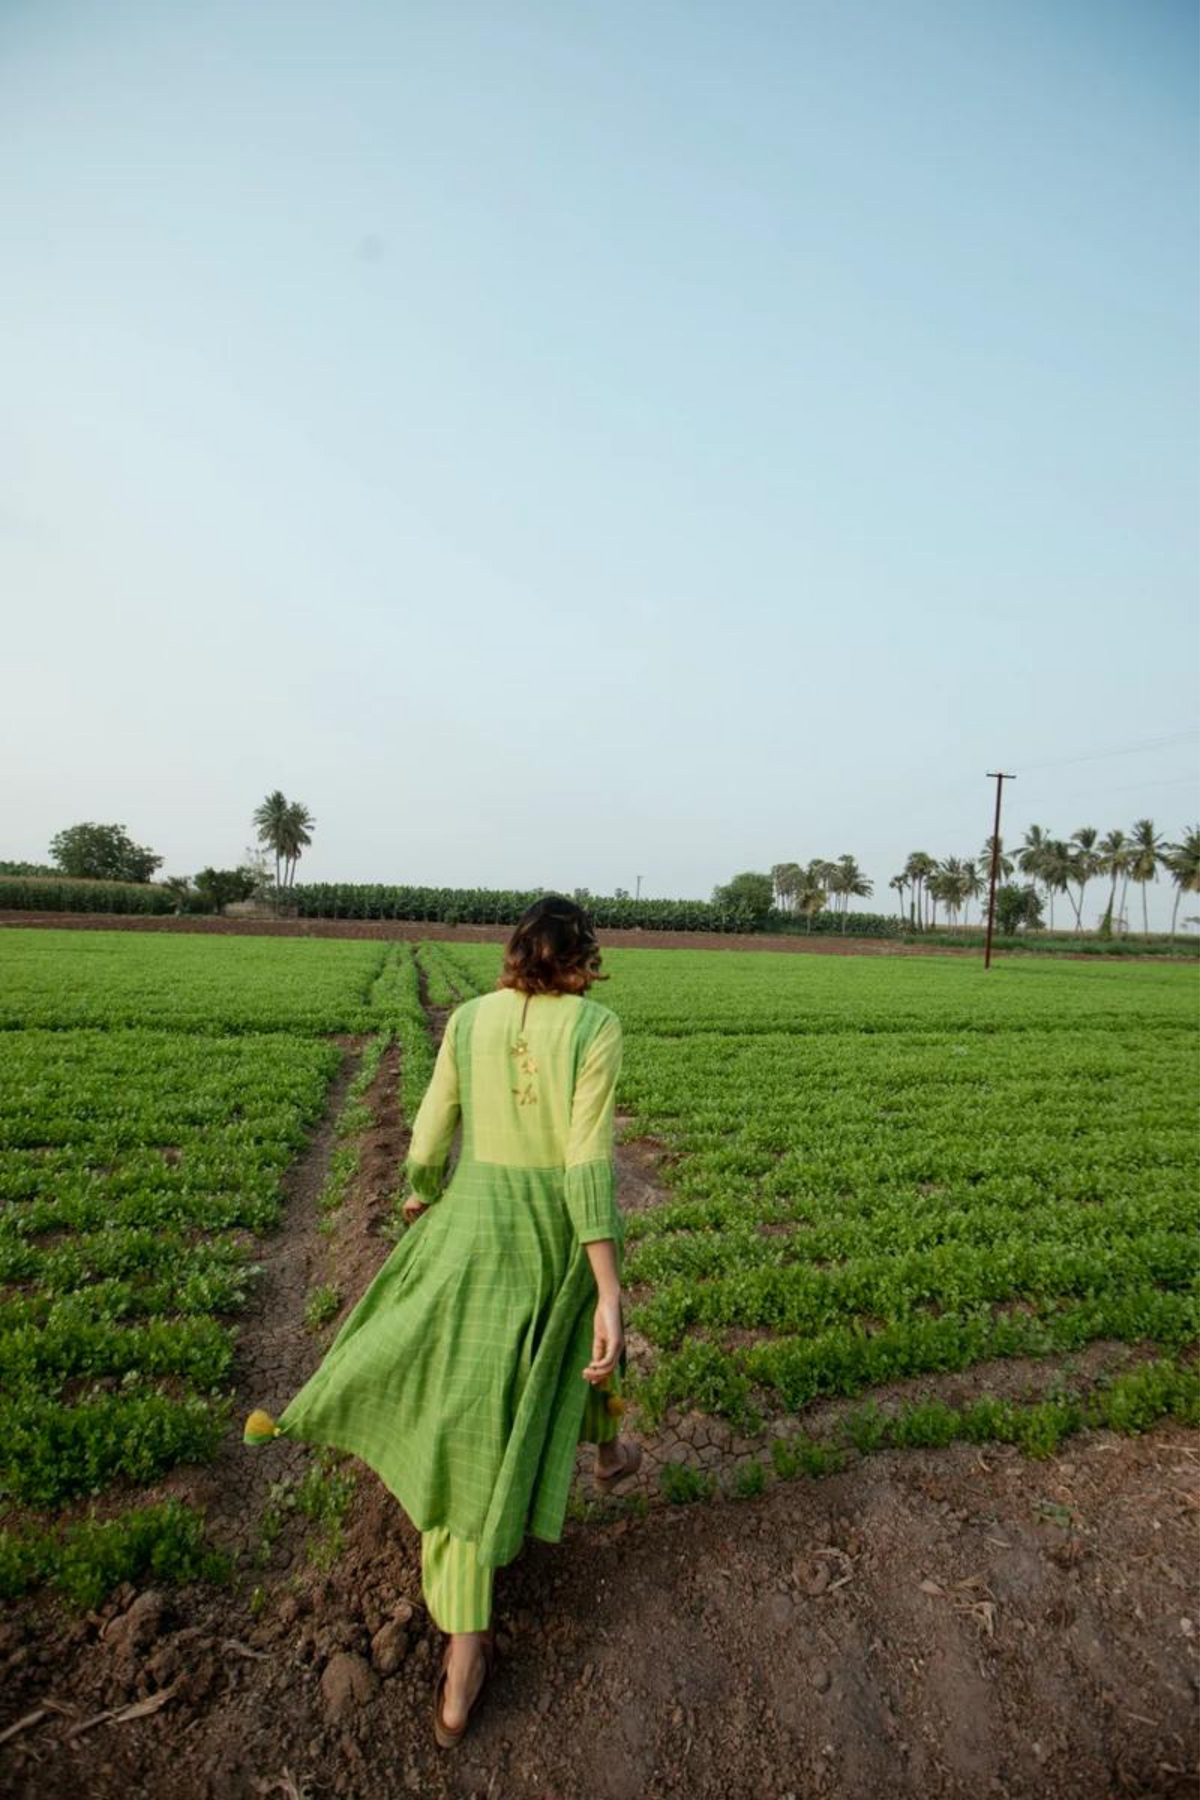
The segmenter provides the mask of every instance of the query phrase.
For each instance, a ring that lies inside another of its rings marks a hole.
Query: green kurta
[[[402,1238],[341,1326],[319,1368],[276,1419],[280,1433],[350,1451],[374,1468],[420,1530],[438,1526],[477,1542],[479,1562],[499,1567],[516,1557],[526,1533],[550,1541],[560,1540],[589,1385],[581,1376],[590,1359],[597,1288],[584,1244],[611,1237],[622,1270],[625,1225],[615,1203],[612,1146],[615,1086],[621,1058],[620,1022],[609,1009],[583,996],[522,994],[505,988],[467,1002],[450,1015],[431,1081],[414,1124],[406,1174],[429,1208]],[[461,1118],[462,1143],[453,1176],[445,1186],[448,1157]]]

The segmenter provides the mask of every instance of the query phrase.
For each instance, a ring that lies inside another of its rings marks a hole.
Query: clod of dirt
[[[828,1562],[799,1558],[794,1565],[794,1576],[797,1583],[807,1595],[814,1596],[821,1595],[828,1587],[833,1574]]]
[[[143,1674],[158,1687],[166,1686],[180,1671],[180,1651],[174,1643],[168,1642],[156,1651],[145,1664]]]
[[[299,1601],[296,1595],[292,1593],[286,1593],[281,1598],[276,1609],[276,1616],[278,1623],[286,1627],[295,1623],[299,1617],[301,1609]]]
[[[166,1614],[167,1603],[163,1594],[156,1590],[147,1590],[138,1596],[126,1611],[109,1620],[102,1633],[102,1639],[118,1656],[131,1657],[146,1649],[160,1635]]]
[[[401,1621],[393,1619],[381,1627],[371,1638],[371,1656],[373,1665],[380,1675],[385,1677],[394,1673],[407,1656],[409,1648],[409,1637]]]
[[[347,1719],[374,1697],[378,1687],[378,1680],[367,1661],[359,1655],[346,1652],[337,1652],[327,1664],[320,1679],[320,1689],[327,1715],[332,1722],[338,1723]]]

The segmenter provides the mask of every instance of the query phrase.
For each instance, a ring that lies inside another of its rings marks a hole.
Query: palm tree
[[[807,931],[811,933],[812,919],[826,904],[828,897],[825,874],[830,865],[815,857],[800,871],[796,893],[796,907],[807,919]]]
[[[280,862],[285,853],[286,827],[289,804],[281,790],[277,789],[266,797],[254,812],[252,821],[257,829],[258,840],[274,853],[276,895],[280,888]]]
[[[1066,894],[1070,900],[1069,882],[1075,876],[1076,864],[1069,844],[1063,840],[1049,840],[1044,844],[1040,860],[1041,878],[1047,890],[1050,908],[1050,930],[1054,931],[1054,896],[1056,892]]]
[[[1131,846],[1123,830],[1113,828],[1098,845],[1098,872],[1111,874],[1112,882],[1109,901],[1100,928],[1101,935],[1110,936],[1117,881],[1123,875],[1127,882],[1131,856]]]
[[[1128,873],[1130,878],[1141,886],[1143,898],[1143,921],[1145,939],[1149,938],[1146,888],[1148,883],[1156,879],[1159,864],[1166,861],[1163,840],[1158,836],[1151,819],[1143,819],[1135,822],[1132,833],[1132,854]]]
[[[1024,842],[1017,852],[1016,861],[1022,872],[1030,876],[1036,891],[1039,883],[1045,887],[1049,896],[1050,890],[1042,872],[1050,840],[1047,829],[1035,824],[1026,829]]]
[[[813,882],[820,885],[825,891],[827,901],[830,894],[835,893],[834,884],[838,869],[838,865],[828,859],[817,857],[810,860],[808,867],[808,873]]]
[[[854,857],[844,853],[832,867],[828,888],[839,898],[842,922],[841,929],[845,933],[850,897],[868,897],[873,891],[873,883],[863,874]]]
[[[1002,838],[999,844],[997,867],[998,882],[1007,882],[1015,870],[1013,860],[1004,853]],[[979,860],[984,881],[990,881],[990,877],[993,848],[993,838],[990,834],[985,840]]]
[[[285,857],[285,885],[291,887],[294,883],[296,865],[304,848],[311,844],[311,829],[315,826],[315,822],[308,810],[301,802],[289,803],[281,835]]]
[[[771,874],[776,896],[776,902],[781,910],[795,911],[797,891],[802,875],[802,871],[799,864],[793,861],[774,865]]]
[[[964,863],[964,886],[965,918],[969,917],[969,900],[980,898],[986,886],[985,878],[979,862],[966,859]],[[1001,855],[1001,866],[1007,862],[1010,874],[1012,864]],[[987,851],[989,875],[991,853],[989,845]]]
[[[924,888],[927,881],[936,872],[937,866],[936,860],[924,851],[911,853],[906,862],[904,873],[913,886],[913,923],[916,929],[922,929],[924,925],[922,903]]]
[[[931,884],[931,890],[935,882],[938,896],[947,907],[952,927],[957,929],[959,913],[970,891],[972,877],[968,875],[968,868],[974,875],[973,866],[956,857],[949,857],[943,862]]]
[[[907,876],[902,872],[889,879],[889,887],[897,892],[899,905],[899,915],[902,922],[904,917],[904,898],[909,882]]]
[[[1164,863],[1170,871],[1176,887],[1176,892],[1172,915],[1171,938],[1175,938],[1178,909],[1184,892],[1200,893],[1200,826],[1193,826],[1186,831],[1181,842],[1167,845]]]
[[[1079,898],[1076,910],[1077,927],[1082,930],[1082,913],[1087,882],[1100,870],[1100,859],[1096,848],[1098,835],[1096,828],[1084,827],[1075,832],[1071,841],[1076,848],[1074,859],[1074,877],[1079,885]]]

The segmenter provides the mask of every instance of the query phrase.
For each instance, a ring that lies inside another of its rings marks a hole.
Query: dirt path
[[[379,1480],[360,1463],[341,1554],[328,1570],[306,1557],[307,1521],[288,1516],[266,1568],[245,1567],[233,1589],[127,1590],[79,1621],[47,1597],[11,1608],[0,1630],[0,1730],[44,1707],[40,1721],[0,1746],[0,1794],[31,1800],[393,1799],[398,1794],[508,1800],[612,1800],[679,1795],[759,1800],[893,1796],[1071,1800],[1195,1794],[1200,1599],[1196,1585],[1200,1434],[1168,1424],[1139,1439],[1085,1433],[1048,1463],[1000,1446],[873,1454],[826,1478],[773,1484],[760,1498],[670,1506],[648,1476],[663,1460],[690,1457],[717,1468],[745,1453],[708,1420],[674,1417],[646,1441],[647,1465],[626,1496],[595,1500],[581,1453],[578,1500],[559,1546],[532,1540],[495,1583],[501,1666],[463,1746],[446,1754],[433,1744],[428,1709],[441,1638],[420,1604],[419,1537]],[[286,1223],[256,1251],[268,1270],[254,1318],[246,1318],[237,1368],[245,1408],[286,1398],[319,1360],[322,1345],[300,1323],[307,1288],[334,1273],[351,1305],[390,1250],[385,1225],[403,1149],[394,1053],[368,1095],[374,1119],[332,1240],[315,1231],[336,1112],[354,1065],[344,1066],[324,1125],[292,1177]],[[278,1444],[252,1454],[232,1442],[212,1469],[183,1471],[163,1488],[208,1498],[217,1541],[248,1547],[268,1485],[307,1464],[307,1448]],[[630,1210],[659,1203],[657,1147],[644,1141],[620,1149],[621,1204]],[[70,1731],[106,1709],[167,1694],[157,1711]]]

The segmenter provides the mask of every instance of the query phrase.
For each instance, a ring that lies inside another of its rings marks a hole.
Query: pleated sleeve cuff
[[[441,1196],[445,1183],[449,1157],[434,1163],[420,1163],[410,1157],[405,1164],[405,1177],[410,1188],[427,1204],[433,1203]]]
[[[610,1159],[600,1159],[568,1167],[565,1172],[565,1201],[577,1239],[582,1243],[605,1239],[623,1240],[623,1220],[615,1201],[613,1166]]]

